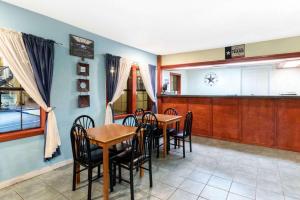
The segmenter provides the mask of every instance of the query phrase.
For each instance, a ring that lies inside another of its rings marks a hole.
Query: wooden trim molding
[[[40,127],[38,128],[29,129],[17,131],[14,131],[0,134],[0,142],[4,142],[13,140],[20,139],[28,137],[37,136],[35,135],[40,135],[44,134],[46,119],[46,112],[42,109],[40,107]]]
[[[300,57],[300,52],[295,52],[291,53],[277,54],[261,56],[247,57],[236,58],[225,60],[205,61],[205,62],[185,63],[170,65],[166,65],[158,67],[158,70],[165,69],[183,68],[188,67],[196,67],[210,65],[217,65],[226,64],[243,62],[258,61],[271,60],[280,59],[295,58]],[[161,57],[160,59],[160,64],[161,62]]]
[[[157,57],[157,93],[160,94],[161,94],[162,90],[162,73],[161,69],[162,57],[163,56],[159,55]]]

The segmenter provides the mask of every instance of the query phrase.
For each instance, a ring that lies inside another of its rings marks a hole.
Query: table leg
[[[108,200],[109,198],[109,180],[110,182],[109,177],[109,153],[108,146],[104,146],[106,147],[103,147],[103,196],[104,200]]]
[[[166,157],[167,153],[167,125],[165,122],[163,125],[163,157]]]

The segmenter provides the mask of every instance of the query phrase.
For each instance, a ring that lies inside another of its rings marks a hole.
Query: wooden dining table
[[[87,129],[88,136],[90,139],[92,143],[96,144],[101,147],[102,147],[103,151],[103,196],[104,200],[108,200],[109,198],[109,180],[110,182],[109,173],[109,147],[113,145],[115,145],[131,138],[135,134],[137,127],[133,127],[125,126],[117,124],[112,124],[108,125],[104,125],[99,127],[91,128]]]
[[[175,115],[157,114],[155,114],[156,117],[158,121],[160,127],[162,127],[163,131],[163,156],[165,157],[167,154],[167,131],[168,125],[171,125],[175,123],[180,121],[182,117],[183,116]]]
[[[164,158],[167,154],[167,130],[168,126],[180,121],[182,117],[183,116],[175,115],[157,114],[155,114],[156,118],[157,118],[159,127],[161,127],[163,130],[163,156]],[[138,117],[139,122],[140,121],[142,121],[142,117]]]

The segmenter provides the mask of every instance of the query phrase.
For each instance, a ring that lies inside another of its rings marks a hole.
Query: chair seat
[[[96,149],[101,149],[101,147],[99,147],[99,146],[94,144],[90,144],[90,147],[91,151],[98,150]]]
[[[115,145],[109,148],[110,153],[114,155],[120,154],[121,153],[127,149],[130,145],[129,145],[126,143],[121,143],[116,145]]]
[[[101,149],[96,149],[92,151],[91,152],[91,161],[90,159],[91,164],[98,164],[103,162],[103,153]],[[88,164],[88,158],[86,153],[83,157],[84,157],[83,159],[85,164]]]
[[[174,137],[183,138],[184,136],[183,132],[179,132],[177,133],[176,131],[174,132],[169,133],[170,136]]]
[[[167,133],[171,134],[172,133],[176,133],[176,128],[167,128]]]
[[[124,164],[128,166],[129,166],[129,165],[131,161],[132,150],[130,149],[128,149],[124,151],[113,158],[113,161],[117,163]],[[135,166],[136,163],[142,163],[145,159],[146,157],[145,156],[140,154],[136,154],[135,156],[134,154],[134,158],[133,162]]]

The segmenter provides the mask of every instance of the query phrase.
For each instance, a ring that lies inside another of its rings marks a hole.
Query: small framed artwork
[[[90,96],[88,95],[79,95],[78,98],[78,107],[80,108],[89,107],[90,105]]]
[[[85,79],[77,79],[77,91],[80,92],[89,92],[89,80]]]
[[[89,76],[89,64],[85,63],[79,63],[81,62],[77,63],[77,75],[84,76]]]
[[[83,58],[95,59],[94,58],[94,41],[89,39],[85,38],[70,34],[69,38],[70,42],[70,55],[77,56]]]

